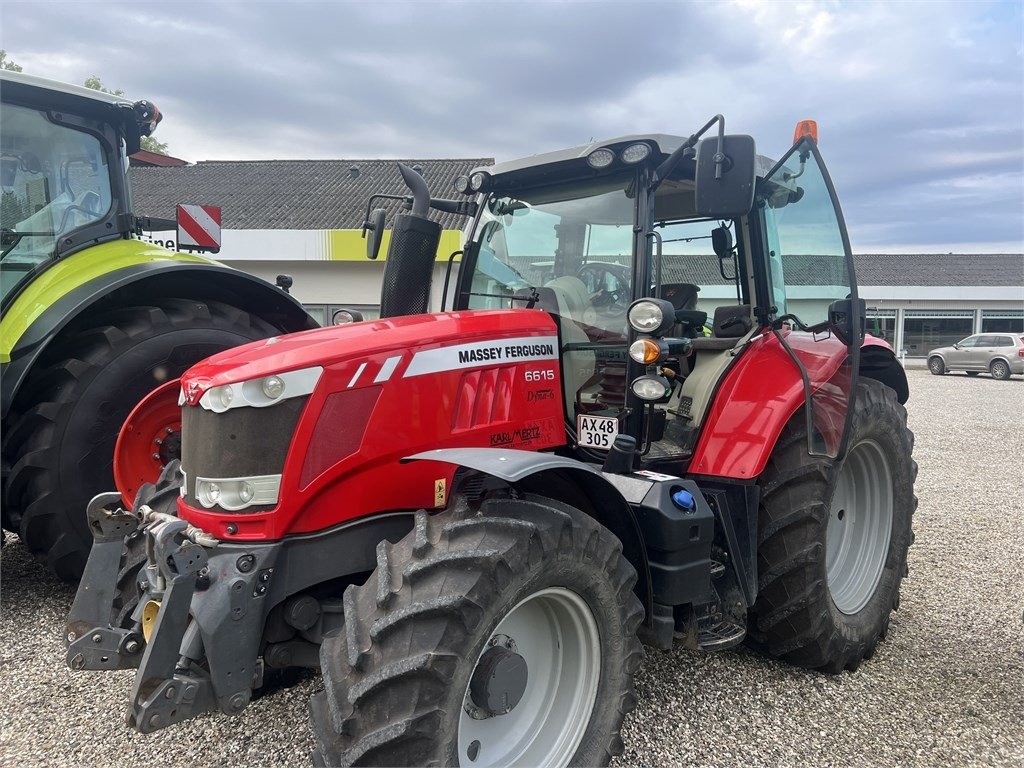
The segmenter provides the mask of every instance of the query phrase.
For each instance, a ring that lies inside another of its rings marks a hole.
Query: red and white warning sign
[[[217,206],[205,205],[177,205],[178,247],[188,247],[208,249],[215,249],[220,247],[221,239],[221,208]]]

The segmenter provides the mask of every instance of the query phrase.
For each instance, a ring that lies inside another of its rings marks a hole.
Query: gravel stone
[[[922,370],[908,370],[911,384],[910,420],[920,472],[916,488],[920,503],[915,519],[916,542],[909,553],[910,577],[903,583],[901,604],[875,657],[853,674],[821,675],[771,661],[746,648],[715,654],[649,651],[638,677],[638,706],[624,726],[625,753],[616,765],[659,766],[1024,766],[1024,495],[1024,379],[1001,381],[959,374],[934,377]],[[123,725],[133,673],[74,673],[66,667],[62,631],[74,590],[50,577],[26,552],[19,539],[9,534],[0,558],[0,691],[4,712],[0,727],[0,766],[290,766],[308,764],[313,742],[307,718],[307,696],[321,686],[318,676],[308,675],[295,685],[259,697],[240,716],[207,715],[144,737]]]

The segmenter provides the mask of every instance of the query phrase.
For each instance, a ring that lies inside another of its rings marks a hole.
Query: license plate
[[[577,427],[578,443],[580,447],[607,450],[611,448],[615,438],[619,433],[619,418],[599,416],[577,415]]]

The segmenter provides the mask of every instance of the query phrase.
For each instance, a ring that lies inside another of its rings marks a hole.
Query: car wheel
[[[928,368],[933,375],[942,375],[946,373],[947,369],[942,358],[936,356],[930,358],[928,362]]]
[[[990,374],[995,379],[1005,380],[1010,378],[1011,373],[1010,372],[1009,366],[1004,360],[993,360],[989,367]]]

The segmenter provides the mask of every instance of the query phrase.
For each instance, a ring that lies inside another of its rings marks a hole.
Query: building
[[[333,312],[342,307],[360,309],[366,317],[376,316],[384,261],[368,261],[361,227],[371,207],[387,208],[389,218],[401,209],[401,201],[381,199],[370,204],[373,194],[409,195],[397,168],[400,161],[422,173],[433,197],[462,198],[453,191],[453,179],[475,167],[494,164],[491,158],[466,159],[227,161],[208,161],[182,167],[133,167],[131,171],[136,210],[141,216],[172,217],[178,203],[218,205],[222,210],[222,247],[217,259],[274,283],[278,274],[287,274],[295,280],[291,291],[320,322],[330,322]],[[434,284],[433,306],[440,305],[440,291],[451,254],[460,249],[464,217],[431,211],[431,217],[443,226]],[[173,233],[152,233],[155,240],[174,248]],[[387,234],[381,252],[386,254]]]
[[[321,322],[328,322],[336,308],[356,308],[373,318],[379,299],[383,263],[367,261],[360,229],[370,207],[386,207],[392,214],[401,203],[388,199],[371,203],[372,194],[407,195],[394,160],[313,160],[305,161],[212,161],[177,167],[133,167],[131,172],[138,213],[158,217],[172,216],[176,203],[210,203],[222,207],[223,240],[219,260],[273,282],[280,273],[294,277],[293,292]],[[910,357],[924,357],[932,349],[983,331],[1024,331],[1024,255],[1019,254],[864,254],[854,257],[861,297],[867,301],[869,329]],[[683,278],[701,286],[698,307],[712,313],[715,306],[735,299],[733,285],[722,279],[717,258],[710,254],[691,261],[692,273]],[[435,197],[460,197],[451,189],[454,178],[476,166],[493,164],[490,158],[401,161],[421,171]],[[444,226],[434,281],[432,306],[440,307],[442,287],[451,255],[459,250],[464,217],[431,213]],[[812,256],[783,260],[786,271],[814,269]],[[799,314],[799,300],[791,308]]]

